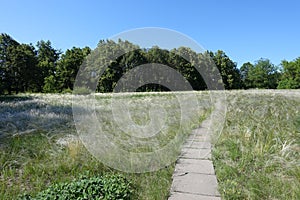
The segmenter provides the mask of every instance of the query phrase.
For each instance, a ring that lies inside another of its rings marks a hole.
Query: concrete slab
[[[215,175],[200,174],[194,173],[190,173],[183,175],[174,177],[171,191],[174,192],[187,193],[199,195],[218,196],[220,196],[217,190],[217,180],[215,176]]]
[[[193,134],[200,135],[201,134],[206,135],[210,134],[208,133],[208,129],[206,128],[196,128],[198,129],[194,129],[191,134]]]
[[[212,120],[210,116],[209,118],[208,118],[202,122],[199,128],[205,129],[209,129],[212,124]]]
[[[173,176],[176,176],[181,175],[187,173],[198,173],[214,175],[214,170],[213,166],[212,161],[208,160],[204,160],[188,159],[179,159],[176,164],[174,174]]]
[[[218,185],[213,166],[211,159],[211,147],[212,149],[210,134],[211,119],[206,119],[199,128],[193,130],[191,134],[184,145],[181,151],[181,154],[178,159],[175,166],[175,170],[173,174],[173,180],[171,188],[169,200],[221,200],[220,194],[217,189]]]
[[[187,148],[183,148],[182,151],[181,156],[180,154],[179,158],[198,159],[211,159],[211,149],[195,149]]]
[[[183,146],[183,147],[188,148],[203,149],[211,149],[211,143],[209,142],[205,142],[190,140],[188,140]]]
[[[212,196],[200,195],[185,193],[174,192],[169,198],[169,200],[221,200],[221,198],[220,197]]]
[[[211,140],[210,136],[209,135],[201,134],[191,134],[189,138],[188,137],[188,141],[192,141],[190,140],[201,142],[210,142]]]

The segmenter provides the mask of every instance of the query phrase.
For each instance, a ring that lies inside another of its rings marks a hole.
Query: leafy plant
[[[78,179],[71,182],[59,183],[52,185],[48,188],[40,192],[34,197],[30,196],[31,195],[25,194],[20,197],[20,200],[38,200],[51,199],[70,200],[74,199],[79,200],[105,199],[120,199],[125,200],[130,199],[132,192],[131,183],[121,175],[113,174],[112,175],[96,176],[90,177],[86,176],[82,176]]]

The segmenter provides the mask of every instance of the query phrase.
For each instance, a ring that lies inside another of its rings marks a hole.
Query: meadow
[[[74,123],[72,109],[73,95],[69,94],[23,94],[16,96],[1,96],[0,117],[0,138],[0,199],[17,199],[20,195],[25,193],[34,197],[40,192],[55,184],[67,182],[71,182],[75,179],[79,179],[83,175],[93,176],[116,175],[121,175],[129,181],[132,189],[130,199],[164,199],[168,197],[174,169],[174,162],[154,172],[136,173],[127,173],[114,169],[103,164],[89,152],[80,139]],[[116,124],[112,121],[112,94],[97,94],[95,109],[99,122],[105,125],[102,131],[118,138],[117,142],[122,148],[136,152],[143,152],[154,146],[158,148],[162,147],[175,136],[179,135],[183,138],[188,136],[192,129],[198,126],[207,116],[211,110],[210,95],[206,92],[195,93],[200,103],[199,110],[191,110],[190,120],[183,120],[181,126],[178,126],[182,113],[177,99],[174,93],[157,93],[115,94],[117,101],[129,102],[131,118],[137,124],[147,124],[151,115],[148,111],[150,105],[157,105],[166,112],[164,119],[166,124],[157,138],[143,148],[137,148],[129,143],[122,143],[129,137],[116,128]],[[189,103],[189,93],[177,93],[182,97],[185,103]],[[181,152],[179,145],[176,152]],[[112,153],[108,157],[117,156]],[[187,109],[194,109],[192,105]]]
[[[34,196],[55,184],[69,182],[79,178],[83,175],[90,176],[120,175],[126,178],[130,184],[131,195],[129,199],[167,199],[171,183],[175,162],[163,167],[157,171],[140,173],[128,173],[117,170],[103,164],[89,152],[78,136],[73,118],[72,103],[74,96],[70,94],[22,94],[15,96],[0,96],[0,199],[16,199],[25,193]],[[223,199],[300,199],[300,96],[298,90],[291,91],[285,90],[276,91],[272,90],[252,90],[248,91],[232,91],[226,92],[227,101],[222,103],[228,109],[222,131],[216,130],[213,140],[213,160],[219,184],[219,190]],[[191,95],[187,92],[145,93],[134,93],[114,95],[110,94],[97,94],[95,98],[97,103],[94,108],[100,122],[105,125],[103,131],[114,136],[118,136],[116,141],[123,149],[136,152],[146,152],[154,148],[161,148],[178,135],[184,139],[190,134],[192,130],[200,125],[203,120],[209,116],[214,107],[209,92],[192,92],[197,98],[199,105],[197,109],[189,104]],[[132,121],[140,125],[151,124],[151,112],[147,112],[154,105],[165,111],[164,120],[165,128],[160,130],[161,134],[144,148],[138,148],[130,143],[123,141],[131,141],[116,126],[113,121],[112,104],[112,97],[118,100],[128,103]],[[182,96],[184,107],[188,109],[189,116],[188,120],[182,119],[182,111],[176,95]],[[181,145],[177,145],[174,151],[179,154]],[[181,125],[177,126],[181,119]]]
[[[221,134],[214,145],[213,154],[213,160],[217,177],[219,184],[219,190],[223,199],[300,199],[300,96],[299,91],[277,90],[254,90],[252,91],[233,91],[227,93],[227,113],[225,123]]]

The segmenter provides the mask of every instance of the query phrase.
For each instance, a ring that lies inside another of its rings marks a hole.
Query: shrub
[[[73,200],[73,199],[80,200],[88,200],[99,199],[110,200],[114,199],[115,200],[119,199],[126,200],[130,199],[131,193],[132,195],[131,183],[124,178],[123,176],[119,175],[105,175],[103,176],[96,176],[92,177],[82,176],[78,179],[75,179],[74,181],[66,183],[60,183],[52,185],[45,190],[40,192],[34,197],[27,194],[23,195],[19,200],[42,200],[46,199]]]
[[[65,94],[72,94],[73,90],[72,92],[72,89],[68,88],[66,89],[65,89],[60,93]]]
[[[73,90],[73,94],[83,95],[87,95],[92,93],[93,91],[91,89],[84,87],[75,87]]]

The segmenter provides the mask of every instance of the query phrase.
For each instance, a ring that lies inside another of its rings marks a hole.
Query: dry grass
[[[213,153],[216,172],[219,183],[220,189],[223,199],[300,199],[300,98],[299,91],[274,91],[267,90],[259,91],[233,91],[227,93],[228,103],[228,109],[224,129],[217,142]]]
[[[73,120],[72,111],[72,95],[44,94],[24,94],[19,96],[9,97],[0,97],[0,138],[0,199],[15,199],[21,194],[25,192],[33,195],[54,183],[65,182],[74,179],[87,172],[91,175],[100,175],[104,173],[122,173],[106,166],[90,154],[90,153],[78,138]],[[135,94],[121,94],[118,98],[130,103],[133,121],[138,124],[147,124],[150,115],[146,112],[150,101],[162,107],[167,111],[167,123],[169,127],[160,137],[156,146],[163,145],[166,143],[166,139],[171,138],[177,134],[184,134],[188,135],[191,129],[200,123],[210,111],[210,100],[207,92],[197,94],[197,95],[202,104],[202,108],[192,121],[185,121],[184,128],[179,130],[176,124],[178,119],[180,119],[180,114],[177,103],[172,94],[141,93]],[[133,184],[135,190],[133,199],[161,199],[166,198],[169,194],[169,188],[171,184],[171,178],[174,168],[174,163],[155,172],[151,172],[138,174],[128,173],[123,173]],[[112,114],[108,112],[111,107],[110,101],[112,94],[100,94],[96,96],[97,101],[96,112],[101,114],[101,120],[106,121],[105,131],[109,134],[116,134],[120,143],[127,136],[117,132],[112,120]]]

